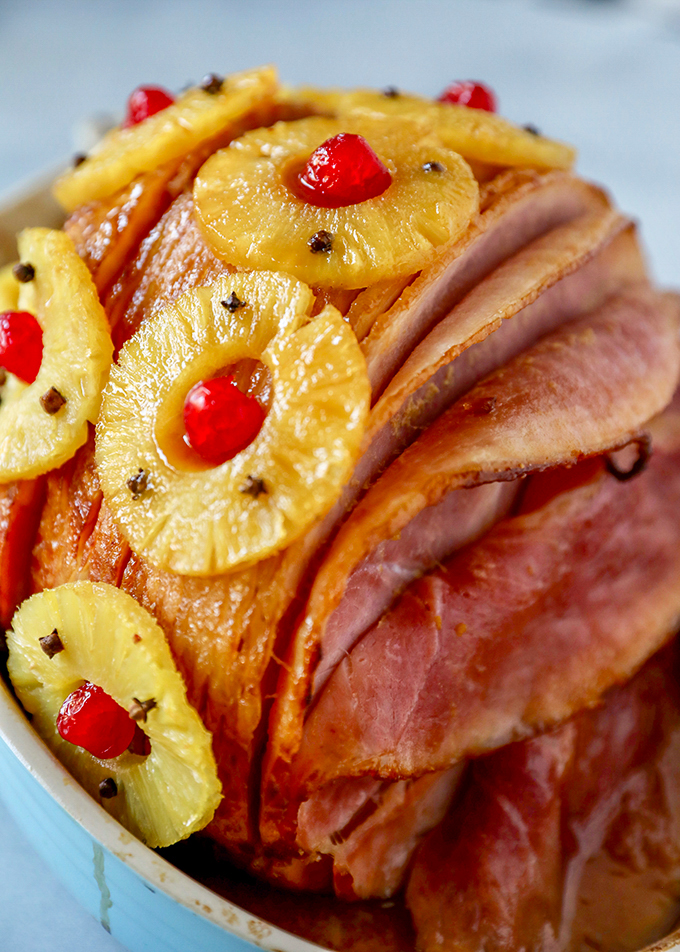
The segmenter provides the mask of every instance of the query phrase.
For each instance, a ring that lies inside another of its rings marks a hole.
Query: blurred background
[[[158,83],[176,91],[212,71],[224,73],[274,61],[286,83],[391,86],[435,96],[454,79],[480,79],[496,89],[502,115],[578,146],[580,174],[608,186],[620,206],[639,220],[654,273],[663,284],[680,288],[680,0],[301,0],[0,0],[0,195],[7,195],[35,175],[60,166],[85,146],[91,121],[101,115],[119,117],[131,90],[141,83]],[[85,952],[113,952],[121,947],[76,905],[32,852],[0,804],[0,948],[17,952],[71,952],[75,934]]]

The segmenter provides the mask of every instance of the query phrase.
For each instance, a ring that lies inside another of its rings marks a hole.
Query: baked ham
[[[492,935],[507,930],[503,915],[512,915],[513,936],[543,931],[561,949],[576,914],[562,906],[565,854],[554,848],[587,738],[612,729],[608,712],[639,698],[643,675],[615,693],[675,634],[680,616],[680,413],[671,402],[680,378],[680,301],[651,288],[632,223],[612,207],[605,193],[567,172],[504,171],[482,187],[480,210],[463,237],[442,249],[422,272],[358,291],[318,292],[317,304],[334,303],[354,328],[366,358],[373,398],[363,450],[352,477],[331,511],[288,549],[247,568],[208,578],[191,578],[160,570],[129,549],[102,498],[90,440],[68,463],[39,482],[4,488],[1,559],[26,567],[32,554],[30,584],[34,592],[80,578],[109,582],[132,594],[160,622],[187,687],[189,699],[212,733],[224,799],[207,831],[243,867],[286,887],[326,890],[348,899],[392,896],[402,887],[417,853],[407,892],[422,949],[443,948],[437,936],[472,928],[456,895],[468,895]],[[98,283],[119,348],[159,306],[229,270],[213,253],[196,224],[188,183],[197,163],[144,175],[119,195],[75,212],[67,226]],[[517,776],[517,811],[530,809],[534,780],[544,807],[529,832],[538,844],[512,868],[526,912],[495,909],[495,856],[509,835],[498,819],[498,800],[508,783],[504,765]],[[26,569],[3,582],[0,599],[4,620],[25,593]],[[620,800],[638,762],[632,755],[613,782]],[[473,825],[464,818],[481,785],[488,803]],[[474,873],[466,894],[459,881],[472,854]],[[650,742],[649,769],[654,771],[659,748]]]
[[[610,690],[599,707],[581,712],[557,730],[507,747],[472,764],[461,796],[443,824],[430,834],[419,849],[408,881],[407,902],[413,914],[420,950],[433,950],[555,950],[569,948],[616,948],[632,952],[662,938],[674,924],[678,911],[677,882],[680,871],[680,774],[677,761],[680,738],[680,700],[677,677],[676,645],[653,658],[627,685]]]

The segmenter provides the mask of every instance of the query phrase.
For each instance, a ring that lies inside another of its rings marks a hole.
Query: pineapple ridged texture
[[[222,797],[209,733],[187,700],[184,683],[174,664],[165,637],[155,620],[128,594],[102,583],[79,581],[31,596],[17,611],[7,636],[10,653],[8,667],[12,683],[24,708],[32,715],[32,724],[54,753],[89,793],[97,799],[100,782],[113,777],[119,794],[101,803],[108,812],[151,847],[170,845],[207,825]],[[136,700],[154,699],[155,705],[142,725],[152,748],[147,757],[127,752],[109,761],[102,761],[60,737],[56,729],[56,718],[65,698],[86,681],[97,684],[127,711]],[[41,648],[38,640],[56,629],[65,649],[50,659]]]

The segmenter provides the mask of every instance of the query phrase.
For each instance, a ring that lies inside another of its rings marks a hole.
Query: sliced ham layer
[[[662,937],[672,925],[680,907],[680,697],[676,679],[677,652],[666,652],[646,666],[629,685],[610,691],[602,707],[582,713],[556,732],[512,745],[472,765],[465,795],[418,852],[406,895],[417,930],[417,948],[423,952],[513,952],[519,948],[541,952],[579,948],[612,948],[633,952]]]
[[[602,469],[583,485],[556,497],[538,509],[506,520],[446,564],[444,568],[414,583],[391,611],[357,645],[334,672],[307,721],[296,768],[297,783],[310,791],[335,778],[366,775],[401,779],[450,766],[465,757],[502,746],[596,703],[607,688],[629,677],[676,629],[680,617],[680,432],[676,415],[653,428],[657,447],[647,470],[635,479],[620,483]]]
[[[374,394],[379,395],[407,357],[432,328],[480,281],[504,261],[539,236],[585,214],[606,210],[609,202],[601,191],[564,172],[539,173],[528,170],[504,173],[483,190],[480,212],[476,220],[460,241],[448,247],[424,270],[390,309],[374,321],[363,347]]]
[[[368,461],[373,468],[383,469],[429,424],[480,379],[565,322],[602,304],[614,292],[645,279],[644,266],[632,228],[626,220],[609,210],[598,214],[584,216],[533,242],[479,283],[412,353],[373,408],[364,442],[365,452],[355,477],[361,484],[367,481],[364,471]]]
[[[164,303],[172,301],[191,288],[206,285],[231,269],[214,255],[203,237],[193,216],[193,200],[191,192],[185,192],[178,197],[143,240],[136,255],[128,264],[106,298],[105,305],[108,314],[116,347],[120,346],[135,333],[145,318]]]
[[[601,309],[547,337],[476,387],[438,421],[388,469],[343,525],[317,577],[304,619],[293,644],[290,666],[283,675],[273,713],[264,773],[265,799],[261,827],[264,838],[274,840],[282,834],[279,790],[288,787],[287,772],[301,738],[304,712],[311,698],[311,677],[324,651],[323,631],[330,614],[341,605],[349,580],[385,541],[395,539],[427,508],[438,506],[448,495],[467,486],[508,479],[522,473],[575,462],[581,456],[598,454],[629,440],[647,420],[669,402],[677,381],[680,362],[677,338],[678,302],[642,288],[615,296]],[[351,649],[358,635],[355,627],[333,630],[332,659]],[[373,610],[366,605],[362,615],[369,618]],[[330,662],[322,668],[325,677],[332,666]]]
[[[333,857],[333,884],[336,895],[344,899],[389,898],[400,888],[414,852],[424,835],[441,821],[459,785],[463,764],[445,771],[428,774],[416,780],[387,783],[369,777],[336,781],[301,806],[298,818],[298,844],[311,853],[316,852]]]
[[[142,239],[156,223],[172,199],[170,188],[171,181],[178,171],[179,163],[174,162],[140,176],[119,192],[109,198],[81,206],[67,219],[64,228],[73,240],[77,250],[91,272],[99,294],[103,296],[119,275],[128,259],[136,250]]]

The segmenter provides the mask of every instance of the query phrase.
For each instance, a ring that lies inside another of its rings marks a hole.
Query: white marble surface
[[[121,109],[130,90],[140,82],[157,82],[176,89],[210,71],[225,72],[276,61],[286,82],[389,86],[435,95],[453,78],[482,78],[497,90],[502,112],[515,121],[534,123],[548,135],[572,141],[580,150],[579,168],[585,176],[607,184],[621,206],[639,219],[654,271],[663,283],[680,287],[680,2],[672,0],[435,0],[198,0],[0,0],[0,193],[74,151],[73,131],[85,115]],[[67,896],[25,842],[0,805],[0,949],[10,952],[113,952],[122,948]]]

